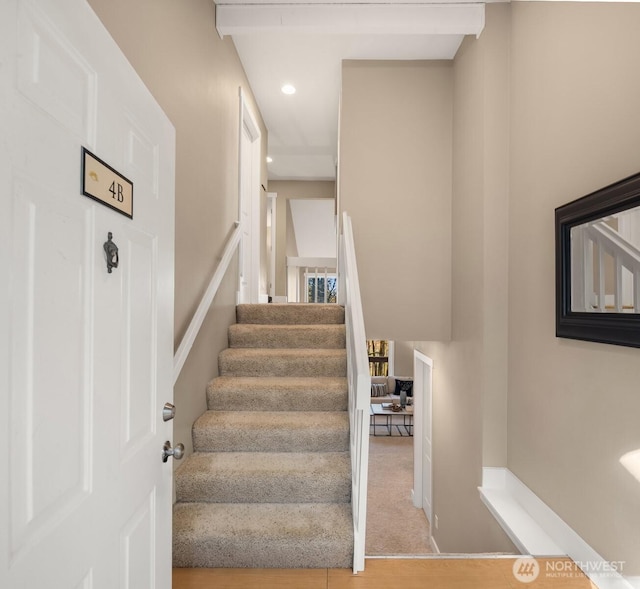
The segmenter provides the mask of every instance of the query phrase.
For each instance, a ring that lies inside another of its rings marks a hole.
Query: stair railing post
[[[352,468],[352,500],[354,535],[354,554],[353,569],[354,573],[364,570],[365,554],[366,520],[368,475],[369,433],[371,380],[369,370],[364,323],[351,221],[345,212],[343,218],[339,263],[340,299],[345,308],[345,317],[347,341],[347,368],[349,391],[349,408]]]

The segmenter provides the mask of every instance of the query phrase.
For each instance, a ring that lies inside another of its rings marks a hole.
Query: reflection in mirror
[[[556,272],[556,337],[565,338],[640,348],[640,172],[561,206],[555,209]]]
[[[571,252],[571,312],[616,313],[640,313],[640,206],[572,227],[570,232]]]

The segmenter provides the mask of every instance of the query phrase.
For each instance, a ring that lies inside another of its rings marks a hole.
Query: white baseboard
[[[482,500],[495,518],[521,552],[535,556],[553,556],[565,555],[571,558],[590,579],[601,589],[640,589],[637,577],[624,578],[620,573],[624,567],[623,563],[608,562],[592,548],[549,507],[510,471],[505,468],[483,468],[483,485],[479,489]],[[562,575],[562,571],[553,571],[549,574]]]

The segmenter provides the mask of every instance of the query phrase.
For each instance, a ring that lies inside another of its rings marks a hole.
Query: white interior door
[[[432,438],[432,391],[431,366],[421,361],[422,375],[423,414],[422,449],[423,470],[422,475],[423,479],[422,490],[422,507],[430,524],[432,523]]]
[[[414,505],[423,509],[430,525],[433,525],[432,506],[433,502],[432,491],[432,424],[433,420],[432,413],[432,372],[433,364],[431,359],[414,349],[414,487]]]
[[[241,92],[240,97],[240,143],[239,166],[240,181],[239,192],[239,212],[242,234],[240,249],[240,262],[238,303],[259,303],[260,245],[260,132],[256,122],[248,107]]]
[[[251,303],[252,255],[253,244],[252,227],[251,182],[252,175],[251,144],[251,136],[246,124],[242,124],[240,147],[240,219],[242,235],[240,247],[240,272],[239,303]]]
[[[0,396],[0,438],[5,454],[0,471],[0,587],[11,589],[169,588],[171,584],[171,464],[160,461],[163,443],[171,438],[171,423],[162,422],[162,406],[172,399],[173,311],[174,137],[172,126],[84,0],[3,0],[0,4],[0,231],[0,265],[5,273],[0,292]],[[133,219],[81,195],[81,146],[86,147],[133,182]],[[103,246],[110,231],[119,250],[119,266],[108,274]]]
[[[272,298],[275,297],[276,267],[276,253],[277,231],[277,193],[267,193],[268,200],[267,211],[267,243],[268,265],[268,293]]]

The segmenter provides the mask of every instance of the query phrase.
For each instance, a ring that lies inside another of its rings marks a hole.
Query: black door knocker
[[[107,269],[108,273],[112,273],[112,269],[118,267],[119,260],[118,249],[117,245],[112,241],[112,233],[108,231],[108,240],[104,243],[103,247],[106,255],[106,261]]]

